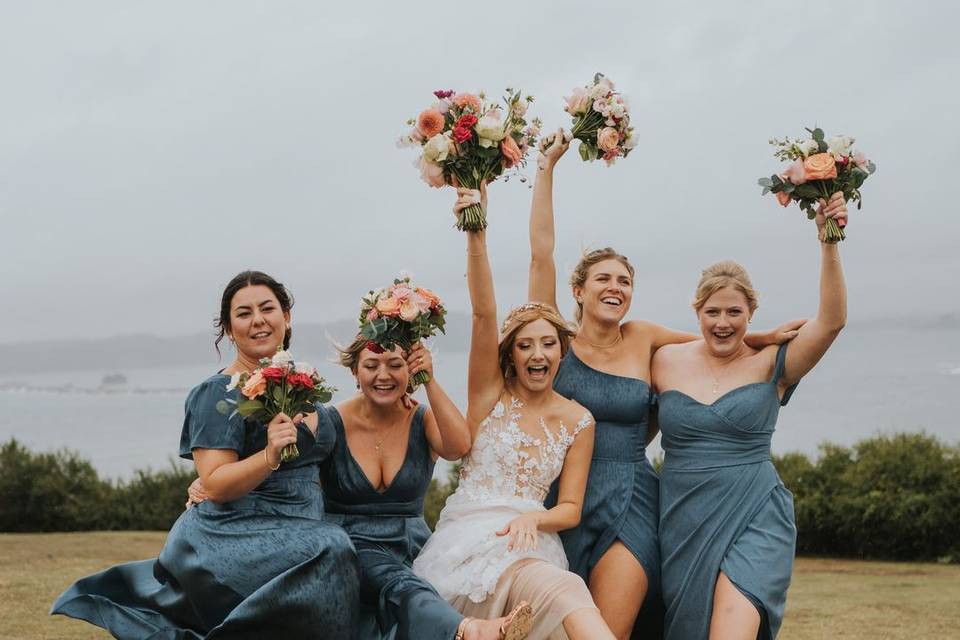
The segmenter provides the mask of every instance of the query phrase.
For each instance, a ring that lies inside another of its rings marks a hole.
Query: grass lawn
[[[796,565],[780,640],[809,640],[829,638],[887,640],[960,637],[960,566],[799,558]],[[145,531],[59,534],[0,534],[0,601],[3,610],[0,637],[33,640],[109,638],[108,634],[86,623],[47,614],[52,602],[73,580],[117,563],[156,556],[166,534]]]

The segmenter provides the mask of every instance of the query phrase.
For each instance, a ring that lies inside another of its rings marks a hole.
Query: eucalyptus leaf
[[[773,183],[772,179],[767,177],[763,177],[758,180],[758,185],[764,187],[772,187]]]

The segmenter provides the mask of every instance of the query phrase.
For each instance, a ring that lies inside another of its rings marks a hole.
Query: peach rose
[[[815,180],[837,178],[836,162],[832,155],[828,153],[818,153],[807,157],[803,164],[807,180]]]
[[[598,147],[605,152],[609,152],[615,150],[620,140],[619,134],[616,129],[609,127],[605,127],[599,131],[597,141]]]
[[[444,125],[444,118],[442,114],[435,110],[429,109],[424,111],[418,116],[417,129],[424,137],[428,139],[443,131]]]
[[[793,185],[799,185],[805,183],[807,179],[806,172],[804,168],[804,163],[797,159],[791,164],[781,176],[783,178],[790,181]]]
[[[249,377],[240,392],[247,398],[252,400],[263,394],[268,383],[259,370]]]
[[[440,303],[440,299],[435,293],[430,290],[423,288],[418,287],[415,292],[429,302],[430,308],[437,308]]]
[[[475,115],[480,113],[481,105],[479,98],[473,94],[467,93],[462,93],[453,97],[453,104],[462,109],[466,108],[470,108]]]
[[[377,302],[376,307],[377,311],[383,316],[397,316],[400,312],[400,301],[392,297],[382,299]]]
[[[523,157],[522,153],[512,136],[508,135],[501,141],[500,150],[504,157],[503,163],[505,168],[510,168],[516,165]]]
[[[414,299],[407,299],[400,304],[399,313],[402,320],[409,321],[413,321],[419,316],[420,311]]]
[[[791,200],[790,195],[781,191],[775,194],[778,202],[781,206],[786,207],[790,204]]]

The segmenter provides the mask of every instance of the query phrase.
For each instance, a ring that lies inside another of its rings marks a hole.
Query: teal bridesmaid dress
[[[334,447],[335,432],[321,423],[316,436],[302,424],[298,429],[299,458],[284,464],[248,494],[231,502],[217,503],[208,500],[184,512],[174,524],[157,559],[123,564],[78,581],[56,600],[50,613],[79,618],[110,631],[116,638],[163,640],[286,638],[352,638],[357,624],[359,572],[352,544],[342,529],[324,519],[317,465]],[[225,411],[224,400],[237,398],[237,390],[225,391],[230,378],[218,373],[193,389],[188,396],[179,455],[191,460],[193,448],[235,450],[241,459],[260,454],[266,443],[266,427]]]
[[[452,640],[463,617],[427,581],[413,573],[411,565],[431,533],[423,517],[424,497],[431,482],[435,462],[425,434],[424,423],[425,405],[416,409],[410,425],[405,459],[391,484],[381,492],[373,487],[348,447],[341,416],[335,408],[327,407],[321,413],[321,421],[337,433],[334,452],[320,466],[327,516],[346,530],[355,546],[361,569],[361,612],[360,637],[366,640],[386,639],[411,640]]]
[[[787,344],[779,347],[772,379],[737,387],[707,406],[678,390],[665,390],[659,396],[659,422],[665,456],[660,485],[660,535],[663,593],[666,606],[666,638],[673,640],[704,640],[708,639],[716,581],[721,570],[757,609],[762,619],[758,639],[774,639],[781,625],[794,557],[796,534],[792,496],[780,480],[771,461],[770,444],[781,405],[786,405],[796,385],[787,389],[782,399],[778,395],[778,382],[783,373]]]

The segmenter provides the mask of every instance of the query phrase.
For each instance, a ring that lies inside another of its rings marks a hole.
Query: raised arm
[[[471,433],[463,415],[438,382],[434,373],[431,352],[418,341],[410,350],[407,356],[407,362],[411,376],[420,371],[426,371],[431,379],[424,384],[430,408],[424,417],[426,437],[434,456],[442,457],[447,460],[459,460],[470,450],[472,443]]]
[[[784,388],[796,383],[817,364],[845,325],[846,319],[846,288],[837,244],[821,243],[820,296],[819,306],[816,316],[802,327],[787,351],[784,373],[779,385]],[[822,239],[824,223],[827,217],[846,218],[846,203],[841,193],[835,193],[827,203],[822,203],[816,221]]]
[[[556,269],[554,257],[555,241],[553,202],[553,171],[558,160],[566,151],[569,145],[561,128],[555,135],[552,143],[539,158],[539,166],[535,180],[529,225],[529,232],[531,251],[528,292],[528,300],[545,303],[557,308],[556,291]]]
[[[472,327],[470,353],[468,363],[468,396],[467,423],[471,431],[471,442],[481,421],[487,416],[499,398],[503,388],[504,380],[499,367],[497,312],[492,273],[487,254],[485,230],[467,233],[467,278],[472,310]],[[455,212],[475,202],[475,191],[459,188],[458,193],[459,197],[455,207]],[[481,184],[481,204],[486,211],[486,184]]]

